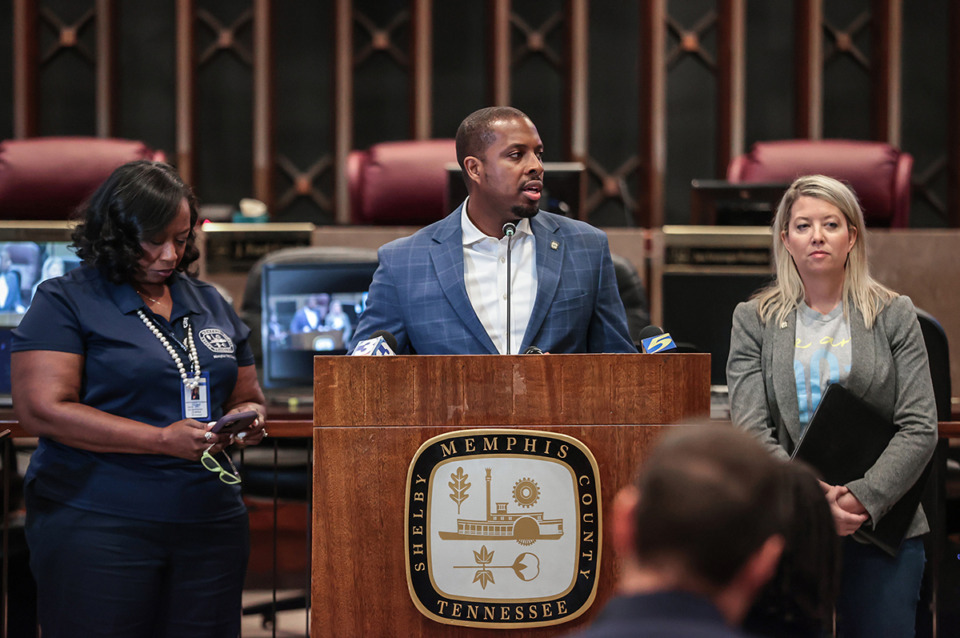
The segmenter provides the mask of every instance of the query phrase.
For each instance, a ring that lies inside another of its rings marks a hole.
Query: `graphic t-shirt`
[[[799,421],[805,426],[809,421],[828,385],[845,381],[850,371],[852,360],[852,348],[849,323],[843,314],[843,303],[839,304],[829,313],[824,315],[801,303],[797,313],[794,368],[799,410]]]

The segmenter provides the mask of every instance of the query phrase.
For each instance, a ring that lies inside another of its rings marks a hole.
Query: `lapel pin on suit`
[[[555,241],[552,241],[550,246],[552,250],[557,250],[559,247],[559,242]]]

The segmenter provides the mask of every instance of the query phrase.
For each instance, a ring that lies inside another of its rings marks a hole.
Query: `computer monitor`
[[[318,354],[333,355],[346,353],[359,317],[366,305],[368,290],[377,266],[375,262],[264,263],[261,272],[262,381],[265,388],[311,388],[313,380],[313,357]]]
[[[8,404],[11,391],[10,354],[11,332],[19,323],[30,306],[38,284],[45,279],[63,274],[79,265],[80,261],[73,250],[71,236],[72,226],[69,222],[49,221],[6,221],[0,221],[0,405]]]
[[[585,166],[579,162],[544,162],[543,192],[540,202],[541,209],[578,220],[585,207],[586,177]],[[467,197],[467,190],[458,164],[453,163],[446,166],[447,174],[447,210],[452,211]]]
[[[691,224],[730,226],[770,226],[779,202],[789,185],[788,183],[765,182],[761,183],[733,182],[722,180],[693,179],[691,183]]]
[[[679,226],[666,225],[662,227],[664,251],[660,291],[662,303],[662,326],[671,335],[681,351],[711,353],[711,386],[726,386],[726,364],[729,352],[733,312],[737,304],[748,299],[758,290],[770,283],[773,278],[772,236],[769,226],[753,227]]]

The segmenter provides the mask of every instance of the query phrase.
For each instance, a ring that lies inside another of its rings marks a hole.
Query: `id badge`
[[[192,388],[182,384],[182,408],[183,418],[199,420],[210,420],[209,385],[209,378],[208,373],[202,373],[197,386]]]

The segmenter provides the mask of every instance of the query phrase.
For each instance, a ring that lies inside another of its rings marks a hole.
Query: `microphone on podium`
[[[516,225],[512,222],[508,222],[503,225],[502,230],[507,239],[506,272],[507,279],[506,300],[506,343],[505,354],[511,354],[511,334],[512,330],[511,319],[511,291],[512,287],[511,272],[511,241],[516,232]]]
[[[370,338],[360,341],[350,356],[388,356],[395,355],[398,345],[395,337],[389,331],[378,330],[372,334]]]
[[[642,352],[650,354],[664,352],[677,349],[676,345],[669,333],[667,333],[660,327],[651,325],[642,329],[638,335]]]

